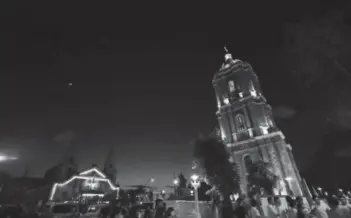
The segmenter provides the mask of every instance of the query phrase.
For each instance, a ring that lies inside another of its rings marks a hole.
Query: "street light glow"
[[[191,178],[193,181],[197,181],[199,177],[197,174],[193,174],[191,177]]]
[[[174,185],[178,185],[179,183],[180,182],[176,179],[174,179],[173,183]]]
[[[290,177],[286,177],[285,180],[287,181],[291,181],[293,179]]]
[[[12,160],[16,160],[18,158],[16,157],[8,156],[4,154],[0,154],[0,162],[4,162]]]
[[[191,182],[192,186],[196,189],[200,186],[200,178],[197,174],[193,174],[190,178],[191,178]]]

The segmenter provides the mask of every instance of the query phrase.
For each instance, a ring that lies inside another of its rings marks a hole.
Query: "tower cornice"
[[[247,71],[252,68],[250,64],[246,62],[244,62],[238,59],[237,59],[232,63],[226,68],[225,68],[222,66],[220,70],[215,73],[212,82],[214,84],[219,80],[220,80],[230,74],[233,73],[239,72],[240,70]],[[224,62],[223,66],[225,64]]]
[[[256,142],[258,140],[270,139],[275,137],[279,137],[281,140],[285,140],[285,138],[284,134],[280,131],[277,131],[263,135],[253,137],[249,139],[237,142],[225,144],[229,148],[234,148],[238,147],[238,149],[241,145],[245,145],[244,146],[248,144]]]
[[[218,107],[217,113],[220,113],[221,110],[225,110],[226,109],[235,107],[236,108],[240,108],[245,106],[244,104],[248,103],[249,104],[251,103],[256,104],[267,104],[266,99],[262,96],[255,97],[250,95],[248,95],[228,104],[224,105],[219,108]]]

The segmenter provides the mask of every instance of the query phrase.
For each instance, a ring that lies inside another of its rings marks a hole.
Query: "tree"
[[[212,198],[210,196],[206,194],[208,190],[210,190],[212,187],[208,184],[206,182],[202,181],[199,188],[198,189],[199,200],[202,201],[208,201]]]
[[[239,176],[232,164],[229,160],[230,157],[225,145],[216,138],[208,137],[206,138],[202,138],[195,140],[194,144],[194,148],[193,155],[197,159],[199,164],[204,170],[208,180],[210,184],[216,187],[219,191],[223,197],[224,208],[232,210],[230,196],[230,194],[234,193],[238,193],[240,191],[239,180]]]
[[[253,195],[260,191],[260,188],[263,188],[268,195],[272,195],[273,193],[273,189],[278,181],[278,177],[274,173],[269,170],[270,164],[260,160],[261,161],[253,162],[250,164],[248,164],[248,175],[249,191],[250,195]]]
[[[184,173],[180,173],[178,176],[178,183],[179,181],[178,187],[181,188],[186,188],[187,186],[187,180],[183,174]]]

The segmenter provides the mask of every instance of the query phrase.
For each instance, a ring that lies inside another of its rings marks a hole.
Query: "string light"
[[[106,178],[106,176],[96,168],[92,168],[92,169],[87,170],[79,174],[80,175],[86,175],[92,173],[90,172],[95,172],[96,173],[100,176],[104,178]]]
[[[106,176],[96,168],[92,168],[79,174],[78,176],[74,176],[72,177],[68,180],[62,183],[56,183],[54,184],[50,195],[49,200],[53,200],[53,198],[56,192],[58,186],[59,187],[63,187],[67,185],[73,181],[77,179],[88,180],[95,179],[93,180],[98,181],[107,182],[112,190],[119,190],[119,187],[114,186],[110,180],[106,178]],[[98,178],[85,176],[83,176],[88,174],[92,172],[95,172],[103,178]]]

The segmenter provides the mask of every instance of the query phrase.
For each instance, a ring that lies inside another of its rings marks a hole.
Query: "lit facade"
[[[81,202],[95,199],[96,200],[101,200],[105,197],[109,196],[115,199],[119,197],[119,187],[115,186],[111,180],[107,178],[105,174],[95,167],[88,170],[82,172],[61,183],[55,183],[52,188],[49,198],[50,201],[58,202],[65,201],[77,201]]]
[[[219,124],[221,138],[227,146],[237,167],[240,175],[241,191],[247,194],[247,172],[246,168],[248,161],[254,162],[260,160],[270,163],[272,167],[272,172],[280,178],[280,187],[275,190],[277,194],[292,194],[298,196],[302,196],[301,179],[291,152],[291,146],[286,143],[284,135],[277,127],[273,119],[271,106],[267,102],[262,92],[258,78],[250,64],[239,60],[234,60],[230,54],[226,51],[224,63],[218,72],[214,75],[213,82],[217,100],[218,110],[216,113]]]

